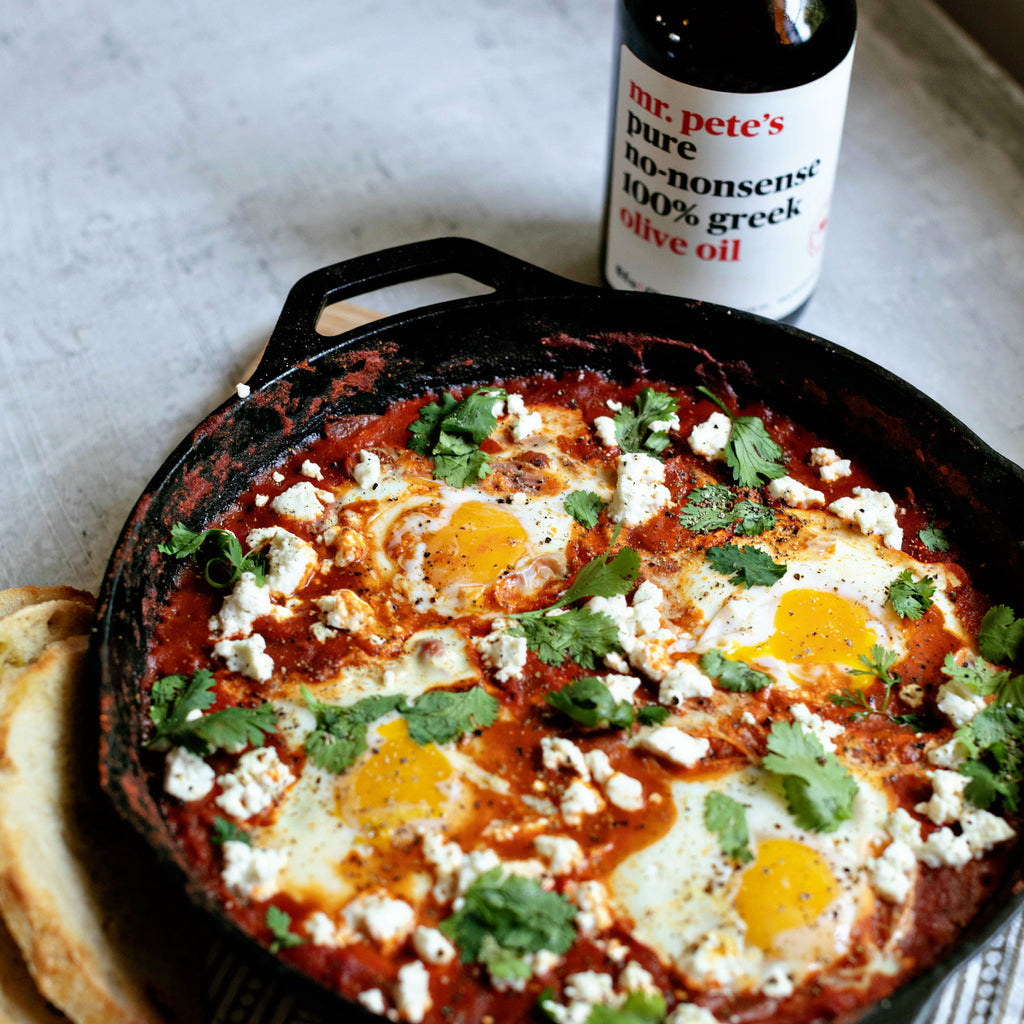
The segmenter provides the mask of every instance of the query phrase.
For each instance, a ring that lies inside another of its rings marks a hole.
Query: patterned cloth
[[[893,1021],[892,1024],[1020,1024],[1024,1019],[1024,929],[1019,913],[982,951],[950,978],[931,1005],[935,1010],[922,1012],[915,1021]],[[258,973],[224,943],[217,943],[209,950],[207,986],[210,1010],[205,1024],[328,1024],[323,1018],[302,1007],[295,998],[280,991],[274,979]],[[365,1016],[354,1008],[351,1017]],[[337,1024],[342,1018],[334,1017],[330,1024]]]

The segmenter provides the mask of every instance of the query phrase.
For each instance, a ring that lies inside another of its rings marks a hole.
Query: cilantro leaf
[[[415,701],[410,708],[398,708],[407,722],[410,739],[422,746],[431,743],[448,743],[467,733],[490,726],[498,716],[499,702],[480,685],[469,690],[457,692],[438,689],[429,691]]]
[[[265,923],[271,932],[272,940],[269,949],[271,953],[276,953],[281,949],[293,948],[304,943],[305,939],[291,931],[291,916],[276,906],[272,904],[266,910]]]
[[[862,690],[855,691],[845,688],[838,694],[829,694],[829,699],[833,704],[843,707],[857,707],[863,709],[850,716],[850,720],[857,721],[871,714],[877,714],[896,724],[918,729],[923,728],[926,723],[926,716],[915,714],[893,714],[888,711],[893,688],[900,682],[899,677],[891,674],[889,670],[895,664],[899,657],[897,652],[888,650],[879,645],[872,645],[868,656],[858,654],[858,658],[865,668],[848,670],[851,675],[873,675],[885,685],[885,693],[881,708],[876,708]]]
[[[505,390],[494,387],[485,387],[476,390],[459,402],[448,392],[439,401],[421,406],[418,417],[409,427],[408,448],[417,454],[434,459],[434,477],[460,488],[487,476],[490,471],[490,457],[478,447],[493,431],[497,424],[494,408],[497,402],[507,397]]]
[[[901,618],[920,619],[931,606],[935,588],[933,578],[928,577],[915,581],[910,570],[903,570],[889,586],[886,593],[886,600]]]
[[[509,635],[526,637],[528,649],[536,653],[542,662],[548,665],[560,666],[568,656],[585,668],[595,669],[600,659],[612,652],[621,650],[616,622],[604,612],[594,612],[587,609],[557,609],[519,614],[508,630]]]
[[[306,705],[315,717],[315,726],[304,742],[304,750],[316,766],[334,774],[339,774],[351,766],[367,748],[367,724],[398,707],[404,699],[401,695],[368,697],[346,707],[332,705],[319,701],[302,683],[300,690]]]
[[[694,532],[704,534],[731,526],[736,519],[732,506],[737,496],[726,487],[719,485],[707,485],[688,492],[686,505],[680,510],[679,519],[684,527]]]
[[[727,544],[709,548],[705,553],[708,561],[717,572],[729,576],[731,583],[747,587],[758,586],[771,586],[785,575],[787,568],[786,564],[775,563],[767,552],[751,545],[741,546]]]
[[[934,526],[934,523],[929,523],[928,526],[921,530],[918,535],[920,540],[929,551],[936,552],[946,552],[949,548],[949,542],[943,530]]]
[[[553,607],[560,608],[586,598],[595,597],[611,597],[627,594],[639,576],[640,558],[634,549],[627,546],[620,549],[614,556],[610,556],[611,546],[617,538],[619,530],[618,526],[607,551],[593,558],[582,566],[569,587]]]
[[[660,1024],[665,1020],[667,1008],[664,995],[660,991],[636,990],[630,992],[620,1007],[605,1003],[593,1004],[584,1024]]]
[[[852,776],[833,754],[825,752],[818,738],[795,723],[779,721],[773,725],[768,737],[769,754],[764,758],[763,765],[766,770],[782,777],[784,790],[790,812],[799,827],[818,832],[834,832],[843,820],[850,818],[858,787]]]
[[[655,704],[641,706],[636,712],[638,722],[642,725],[656,725],[661,724],[666,721],[670,714],[669,709]]]
[[[850,675],[873,675],[886,685],[886,701],[892,688],[899,680],[896,676],[891,675],[889,671],[899,658],[898,652],[886,649],[878,644],[871,646],[869,656],[858,654],[858,660],[866,667],[862,669],[850,669]]]
[[[594,492],[582,490],[575,490],[565,497],[563,505],[566,512],[586,529],[592,529],[597,523],[601,511],[606,507],[607,503]]]
[[[770,676],[751,668],[741,661],[726,658],[720,651],[713,649],[702,654],[699,662],[701,670],[711,678],[716,680],[723,689],[735,692],[756,692],[768,686],[772,681]]]
[[[480,960],[488,936],[501,948],[515,955],[546,950],[559,954],[564,952],[574,943],[576,932],[573,923],[577,910],[566,898],[555,892],[546,891],[534,880],[514,875],[503,877],[502,868],[494,868],[477,878],[466,892],[460,909],[439,924],[439,929],[459,947],[462,963]]]
[[[625,729],[634,723],[633,705],[627,700],[616,701],[605,683],[596,677],[586,676],[569,683],[560,690],[546,692],[545,699],[549,704],[586,728]]]
[[[158,544],[158,551],[180,559],[205,552],[205,560],[202,566],[204,577],[211,586],[221,589],[233,584],[243,572],[253,572],[257,585],[262,586],[266,584],[267,563],[266,556],[257,550],[245,556],[240,543],[232,532],[222,529],[213,529],[196,533],[179,521],[172,526],[170,542]]]
[[[492,980],[509,981],[526,980],[532,977],[534,969],[524,954],[506,948],[500,945],[492,935],[486,934],[483,939],[477,960],[485,965]]]
[[[234,822],[220,817],[215,817],[211,825],[210,838],[211,843],[218,846],[230,841],[241,842],[251,846],[251,836]]]
[[[645,386],[635,399],[633,408],[623,407],[614,416],[616,440],[621,451],[625,453],[640,453],[659,455],[671,443],[667,431],[678,425],[677,413],[679,406],[678,398]]]
[[[979,649],[983,658],[996,665],[1011,665],[1016,663],[1024,650],[1024,619],[1015,618],[1013,610],[1006,606],[998,605],[988,610],[982,620],[978,635]]]
[[[734,533],[739,536],[755,536],[774,528],[776,521],[775,511],[769,506],[745,498],[735,506],[734,512],[739,517],[734,527]]]
[[[706,795],[704,803],[704,820],[708,829],[718,837],[721,848],[725,854],[742,863],[755,859],[749,849],[749,834],[743,804],[724,794],[713,790]]]
[[[949,653],[945,657],[941,671],[953,680],[966,686],[976,693],[984,696],[1000,693],[1009,682],[1011,675],[1009,670],[997,668],[982,659],[975,659],[961,666],[957,663],[953,654]]]
[[[1010,811],[1017,811],[1020,784],[1024,765],[1024,708],[999,701],[984,708],[954,734],[972,756],[958,771],[972,779],[964,793],[975,806],[985,809],[999,797]]]
[[[217,699],[213,691],[216,681],[209,669],[197,669],[190,679],[180,675],[167,676],[156,681],[152,687],[150,715],[155,731],[147,746],[163,749],[170,745],[182,746],[204,757],[214,749],[236,750],[250,744],[260,747],[265,741],[265,734],[276,731],[277,721],[272,706],[266,702],[255,708],[230,707],[208,714],[203,714]]]
[[[783,450],[769,434],[762,419],[754,416],[736,417],[721,400],[703,386],[696,389],[717,404],[730,419],[731,427],[729,438],[725,448],[725,461],[732,471],[734,480],[739,486],[752,487],[760,486],[763,481],[785,476],[786,469],[782,464]]]

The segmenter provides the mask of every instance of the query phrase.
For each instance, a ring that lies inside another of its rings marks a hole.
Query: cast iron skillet
[[[154,620],[173,583],[173,570],[156,550],[177,520],[199,529],[247,490],[254,477],[321,432],[325,422],[342,414],[382,413],[392,402],[434,391],[542,371],[599,370],[627,383],[638,374],[681,384],[729,385],[741,400],[756,397],[810,427],[897,492],[907,485],[955,523],[981,587],[995,601],[1012,605],[1023,558],[1015,522],[1024,503],[1024,471],[997,454],[931,399],[872,362],[795,328],[719,306],[664,296],[603,290],[573,283],[478,243],[458,238],[442,238],[387,250],[315,271],[293,286],[246,398],[227,401],[178,445],[143,493],[121,534],[102,585],[91,659],[100,680],[102,713],[101,775],[104,787],[123,816],[140,832],[190,896],[264,972],[275,972],[285,990],[332,1016],[360,1012],[281,963],[236,929],[192,880],[151,795],[141,760],[140,682],[146,671],[146,646]],[[495,289],[488,295],[436,304],[377,321],[332,339],[319,336],[314,327],[324,306],[374,289],[446,273],[460,273]],[[928,1020],[944,976],[975,953],[1018,910],[1024,896],[1013,893],[1021,869],[1003,885],[943,962],[861,1017],[865,1024]]]

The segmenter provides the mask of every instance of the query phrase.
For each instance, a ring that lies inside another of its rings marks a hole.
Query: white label
[[[781,91],[747,94],[712,91],[679,83],[646,66],[624,45],[621,50],[607,230],[605,274],[612,287],[689,296],[777,318],[791,311],[810,295],[819,277],[854,50],[827,75],[803,86]]]

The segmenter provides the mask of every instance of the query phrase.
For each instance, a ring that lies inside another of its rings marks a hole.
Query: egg
[[[783,996],[809,974],[838,961],[849,952],[856,925],[871,915],[875,900],[865,867],[873,850],[884,842],[884,822],[890,806],[884,793],[862,778],[852,817],[831,833],[812,833],[797,826],[787,808],[780,781],[754,766],[713,779],[676,780],[671,787],[677,815],[668,833],[620,863],[609,878],[609,891],[617,905],[634,923],[634,936],[680,970],[689,985],[699,990],[759,991]],[[753,860],[743,863],[726,854],[704,820],[705,799],[716,791],[744,805]]]

